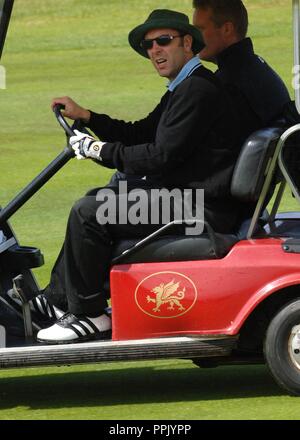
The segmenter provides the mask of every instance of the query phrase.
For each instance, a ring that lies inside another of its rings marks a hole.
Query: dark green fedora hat
[[[165,28],[175,29],[185,34],[190,34],[193,38],[193,44],[192,49],[195,54],[201,51],[205,45],[200,32],[197,28],[190,24],[188,16],[182,13],[165,9],[159,9],[152,12],[144,23],[136,27],[130,32],[128,37],[129,43],[134,50],[144,57],[149,58],[146,50],[141,47],[140,44],[147,32],[154,29]]]

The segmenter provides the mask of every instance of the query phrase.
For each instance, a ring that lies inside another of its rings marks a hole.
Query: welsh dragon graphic
[[[152,302],[157,305],[152,310],[155,312],[160,312],[160,307],[165,304],[169,304],[168,310],[174,310],[174,305],[176,305],[179,311],[185,310],[180,301],[180,300],[184,299],[185,295],[185,286],[181,291],[177,291],[179,287],[180,283],[179,282],[175,283],[173,279],[172,281],[166,284],[162,283],[150,291],[156,294],[156,298],[152,298],[148,294],[146,298],[148,303]]]

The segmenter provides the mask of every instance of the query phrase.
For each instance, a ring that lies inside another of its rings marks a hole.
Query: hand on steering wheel
[[[91,115],[89,110],[86,109],[77,104],[76,102],[69,97],[65,96],[66,97],[54,98],[52,101],[52,109],[58,104],[63,105],[64,109],[63,116],[76,121],[81,119],[84,123],[88,123],[89,120]]]

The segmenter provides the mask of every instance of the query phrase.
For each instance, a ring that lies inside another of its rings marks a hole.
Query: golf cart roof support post
[[[35,178],[4,208],[0,212],[0,224],[6,221],[21,207],[46,183],[74,156],[74,151],[68,147],[66,147],[40,174]]]
[[[300,0],[293,0],[293,23],[294,45],[294,66],[293,70],[294,74],[299,74],[300,64],[300,39],[299,41],[300,35]],[[295,87],[295,99],[296,107],[298,111],[299,114],[300,112],[300,89],[299,87]]]
[[[0,8],[0,60],[1,58],[3,49],[9,24],[13,6],[14,2],[14,0],[2,0],[0,3],[1,3]]]
[[[278,161],[279,168],[290,188],[294,197],[300,202],[299,190],[298,189],[295,185],[292,178],[290,176],[287,169],[285,167],[282,155],[283,149],[289,137],[293,135],[295,133],[300,131],[300,124],[296,124],[285,131],[282,135],[279,141],[279,149],[280,147]]]

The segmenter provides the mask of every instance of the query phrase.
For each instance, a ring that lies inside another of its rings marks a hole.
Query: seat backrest
[[[231,194],[236,198],[243,202],[257,202],[261,194],[262,189],[279,139],[284,129],[277,127],[270,127],[255,132],[245,141],[234,169],[231,185]]]
[[[281,173],[279,172],[278,161],[282,133],[286,130],[280,126],[262,129],[254,133],[248,138],[243,146],[234,170],[231,185],[231,194],[243,204],[246,214],[241,213],[241,223],[238,233],[241,238],[250,238],[259,230],[258,226],[262,215],[273,195],[277,183],[281,182],[274,201],[271,213],[267,215],[267,222],[272,222],[273,217],[275,217],[285,186],[285,181]]]

